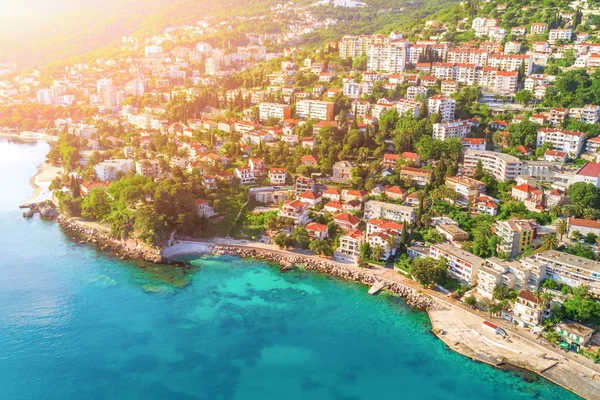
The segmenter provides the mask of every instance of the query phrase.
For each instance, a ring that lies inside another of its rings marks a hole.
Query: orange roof
[[[345,213],[337,214],[334,218],[335,221],[342,222],[346,222],[352,225],[356,225],[360,222],[359,218],[353,215]]]
[[[309,230],[317,232],[321,232],[329,230],[328,229],[327,225],[322,224],[314,222],[310,222],[310,223],[306,225],[306,229]]]

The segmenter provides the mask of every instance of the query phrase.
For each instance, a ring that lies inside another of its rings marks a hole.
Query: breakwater
[[[356,281],[366,285],[372,285],[381,280],[373,272],[367,269],[362,269],[354,268],[322,259],[280,252],[257,249],[253,249],[234,246],[222,246],[218,245],[213,247],[212,253],[216,255],[228,255],[246,258],[250,258],[268,262],[272,262],[280,264],[283,269],[287,269],[291,266],[302,266],[306,269],[320,272],[347,280]],[[407,305],[420,310],[438,310],[446,308],[441,304],[431,297],[415,289],[397,282],[385,281],[386,285],[385,289],[405,299]]]

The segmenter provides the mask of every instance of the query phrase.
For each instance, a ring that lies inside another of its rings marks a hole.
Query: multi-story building
[[[590,124],[596,123],[600,121],[600,106],[588,104],[583,107],[580,111],[580,118],[582,122]]]
[[[367,71],[381,71],[391,73],[403,72],[405,69],[408,57],[408,41],[404,39],[395,39],[386,44],[375,44],[368,46],[366,54],[367,54]]]
[[[440,140],[445,140],[451,138],[464,138],[470,133],[472,128],[472,124],[468,121],[455,121],[449,122],[437,123],[433,124],[433,129],[432,138]]]
[[[572,29],[550,29],[549,32],[548,41],[550,44],[554,44],[559,40],[566,42],[570,41],[572,37]]]
[[[477,275],[479,270],[484,264],[485,260],[473,254],[460,249],[449,243],[443,243],[439,244],[433,244],[430,249],[430,256],[438,261],[442,257],[447,259],[449,265],[448,272],[453,278],[471,285],[475,285],[477,281]]]
[[[283,218],[289,218],[294,220],[295,225],[300,226],[305,225],[308,221],[308,204],[304,202],[297,200],[286,200],[283,205],[279,212],[279,216]]]
[[[364,218],[368,220],[371,219],[385,219],[398,222],[402,222],[406,221],[413,224],[416,218],[416,213],[413,207],[382,202],[374,200],[370,200],[365,203],[364,212]]]
[[[344,234],[340,237],[340,244],[337,250],[340,253],[357,259],[360,255],[360,250],[362,245],[365,241],[364,233],[358,229],[354,229]]]
[[[296,113],[300,118],[307,119],[311,119],[329,121],[333,121],[334,104],[333,102],[329,102],[314,100],[301,100],[296,103]]]
[[[518,79],[518,75],[517,71],[497,71],[495,80],[493,88],[494,92],[502,94],[513,94],[517,92]]]
[[[530,27],[530,33],[535,35],[536,34],[541,34],[545,32],[547,27],[547,23],[532,23]]]
[[[547,302],[535,296],[533,292],[526,290],[521,290],[515,301],[511,312],[502,316],[510,318],[511,321],[517,325],[527,328],[538,326],[540,325],[543,319],[544,311],[546,310]]]
[[[389,37],[382,35],[368,35],[350,36],[351,35],[342,37],[338,45],[339,58],[344,59],[352,59],[367,53],[368,47],[375,44],[387,44],[389,41]]]
[[[277,185],[275,186],[285,185],[287,176],[287,172],[285,168],[271,168],[269,171],[269,180],[271,185]]]
[[[533,71],[533,55],[509,54],[503,54],[499,53],[490,55],[488,61],[488,66],[492,67],[496,67],[502,70],[507,71],[518,71],[522,64],[523,65],[525,73],[528,77]]]
[[[117,159],[113,160],[108,160],[98,163],[94,168],[99,180],[102,181],[113,181],[119,179],[121,176],[130,172],[134,169],[134,164],[133,160],[125,159]]]
[[[215,215],[214,209],[209,204],[206,199],[196,199],[195,201],[195,205],[197,209],[197,212],[198,216],[210,217],[214,215]]]
[[[433,173],[431,170],[427,170],[418,168],[410,167],[402,167],[400,171],[400,178],[407,178],[411,180],[415,185],[420,186],[424,186],[431,182],[432,177]]]
[[[494,227],[495,234],[500,237],[501,241],[498,245],[498,252],[507,254],[509,258],[514,258],[523,252],[525,248],[532,245],[533,241],[537,236],[537,226],[534,220],[526,220],[510,219],[505,221],[497,221]]]
[[[244,185],[250,184],[255,182],[256,178],[252,171],[251,167],[249,166],[239,166],[241,167],[237,167],[234,171],[235,176],[239,179],[240,183]]]
[[[152,178],[155,178],[159,176],[161,172],[160,164],[158,160],[143,160],[135,162],[135,169],[137,174],[140,175]]]
[[[468,150],[473,150],[482,151],[486,149],[486,139],[484,138],[462,138],[461,142],[465,151]]]
[[[305,192],[309,190],[311,191],[315,191],[315,181],[312,179],[306,177],[300,176],[298,176],[295,181],[294,188],[295,194],[298,195]]]
[[[348,161],[343,160],[337,162],[333,165],[333,169],[332,178],[338,181],[346,181],[351,178],[351,171],[354,166],[354,164]]]
[[[553,150],[560,151],[570,154],[577,158],[583,149],[585,138],[585,134],[582,132],[548,128],[539,128],[537,135],[537,147],[541,147],[545,143],[551,143],[553,147]]]
[[[587,285],[595,296],[600,296],[600,262],[595,261],[555,250],[550,250],[534,255],[535,260],[545,265],[546,278],[550,278],[572,287]]]
[[[455,100],[443,95],[434,95],[429,99],[428,104],[428,111],[429,115],[434,114],[440,114],[441,116],[442,122],[447,121],[453,121],[455,112],[456,102]]]
[[[464,176],[454,176],[450,177],[447,177],[444,184],[458,194],[455,203],[460,206],[466,206],[474,201],[474,200],[485,192],[485,185],[483,182]]]
[[[480,151],[471,149],[465,152],[464,161],[464,167],[470,170],[474,170],[480,160],[481,161],[483,169],[494,177],[498,181],[514,180],[522,173],[523,163],[518,158],[507,154],[490,151]]]
[[[513,187],[511,191],[511,197],[519,202],[522,202],[529,211],[535,212],[539,212],[543,201],[543,193],[536,187],[530,185],[526,183],[521,184]]]
[[[261,121],[266,121],[270,118],[276,118],[282,121],[291,117],[291,110],[290,106],[285,104],[271,103],[259,103],[259,117]]]

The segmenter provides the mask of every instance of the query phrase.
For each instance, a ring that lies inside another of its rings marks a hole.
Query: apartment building
[[[291,110],[290,106],[285,104],[271,103],[259,103],[259,117],[261,121],[266,121],[270,118],[276,118],[282,121],[285,119],[291,118]]]
[[[494,233],[502,239],[498,245],[498,252],[507,254],[509,258],[514,258],[523,252],[525,248],[532,245],[533,241],[537,236],[537,225],[534,220],[526,220],[511,219],[504,221],[497,221],[494,225]]]
[[[533,55],[509,54],[504,54],[498,53],[496,54],[490,54],[488,61],[488,66],[492,67],[496,67],[504,71],[518,71],[521,66],[524,65],[525,75],[530,76],[533,70]]]
[[[529,328],[539,326],[543,320],[544,312],[547,307],[547,302],[535,296],[533,292],[526,290],[521,290],[514,303],[512,310],[502,317],[509,320],[515,324],[522,327]]]
[[[449,243],[443,243],[439,244],[433,244],[430,249],[430,256],[435,259],[438,260],[443,257],[447,259],[449,266],[448,271],[449,275],[458,280],[473,286],[476,284],[478,271],[484,264],[485,260],[473,254],[460,249]]]
[[[298,176],[295,181],[294,188],[295,194],[298,195],[307,191],[315,191],[315,181],[312,179],[306,177],[300,176]]]
[[[338,44],[338,51],[340,59],[352,59],[367,53],[368,47],[377,44],[387,44],[389,41],[389,37],[382,35],[349,35],[343,37]]]
[[[585,141],[585,136],[584,132],[572,131],[550,128],[539,128],[537,135],[537,147],[541,147],[545,143],[551,143],[554,149],[552,150],[561,151],[576,157],[580,154],[583,149]]]
[[[300,118],[305,119],[311,119],[327,121],[333,121],[334,104],[333,102],[329,102],[314,100],[301,100],[296,103],[296,113]]]
[[[143,160],[135,162],[135,169],[137,174],[140,175],[152,178],[153,179],[159,176],[161,172],[160,164],[158,160]]]
[[[530,27],[530,33],[534,35],[537,34],[541,34],[545,32],[547,27],[547,23],[532,23]]]
[[[497,71],[493,87],[494,92],[501,94],[513,94],[517,92],[518,84],[518,71]]]
[[[568,42],[571,40],[572,36],[572,29],[550,29],[549,31],[548,42],[553,45],[559,40],[563,41],[564,42]]]
[[[457,194],[457,198],[455,202],[456,205],[464,207],[473,202],[476,198],[485,193],[485,185],[483,182],[464,176],[455,176],[451,177],[447,177],[444,184],[451,189]]]
[[[549,250],[544,252],[535,254],[534,257],[537,261],[545,264],[546,278],[550,278],[572,287],[587,285],[595,296],[600,296],[600,262],[595,261],[555,250]]]
[[[368,46],[366,54],[367,54],[367,71],[380,71],[390,73],[396,73],[403,72],[405,69],[408,57],[408,41],[404,39],[395,39],[386,44],[375,44]]]
[[[470,149],[465,152],[464,159],[464,167],[470,170],[474,170],[480,160],[484,170],[493,176],[497,181],[503,181],[516,179],[522,173],[523,167],[523,163],[518,158],[507,154],[490,151],[483,151]]]
[[[472,127],[472,123],[468,121],[454,121],[452,122],[447,122],[437,123],[433,124],[433,129],[432,136],[434,139],[443,140],[443,141],[450,138],[465,138],[471,131]]]
[[[462,138],[461,142],[465,151],[467,150],[471,150],[484,151],[486,148],[486,139],[484,138]]]
[[[102,181],[113,181],[119,179],[121,176],[130,172],[134,169],[134,164],[133,160],[125,159],[116,159],[112,160],[108,160],[98,163],[94,168],[99,180]]]
[[[370,200],[365,203],[364,212],[364,218],[368,220],[371,219],[385,219],[398,222],[402,222],[406,221],[410,223],[414,223],[416,218],[416,213],[413,207],[382,202],[374,200]]]
[[[443,95],[434,95],[429,99],[428,104],[428,114],[440,114],[442,122],[447,121],[453,121],[455,112],[456,102],[455,100]]]

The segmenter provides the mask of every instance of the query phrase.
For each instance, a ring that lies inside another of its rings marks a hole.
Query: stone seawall
[[[88,226],[74,219],[61,215],[57,217],[57,222],[65,229],[80,237],[85,238],[87,242],[98,245],[103,250],[110,250],[118,257],[122,259],[127,259],[141,260],[156,263],[163,263],[167,262],[163,257],[160,250],[133,239],[121,240],[117,240],[112,238],[108,235],[93,227]]]
[[[234,246],[214,246],[212,253],[216,255],[229,255],[247,258],[251,258],[263,261],[279,263],[284,268],[289,268],[290,265],[300,265],[307,269],[321,272],[344,279],[359,282],[365,285],[372,285],[379,280],[373,272],[367,269],[361,270],[354,268],[345,267],[342,265],[324,260],[319,260],[299,255],[288,255],[276,252],[261,250],[242,248]],[[390,282],[386,280],[386,290],[405,298],[407,305],[420,310],[438,310],[446,308],[434,299],[425,294],[419,292],[415,289],[396,282]]]

